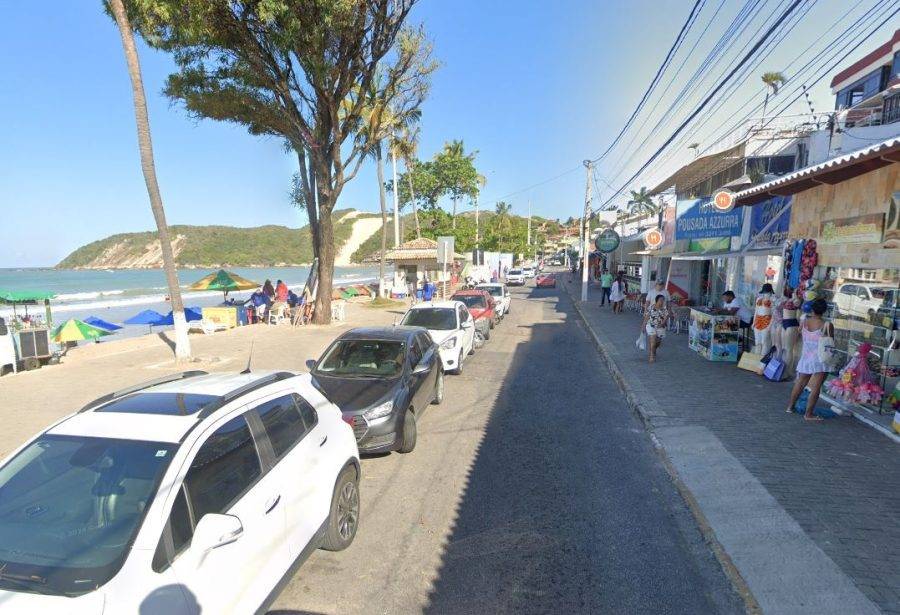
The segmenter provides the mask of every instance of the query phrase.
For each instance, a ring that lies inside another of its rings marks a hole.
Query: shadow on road
[[[673,613],[741,612],[740,606],[657,458],[645,433],[631,414],[580,326],[572,320],[574,312],[568,297],[559,289],[530,289],[529,300],[540,304],[544,315],[529,327],[517,327],[515,335],[520,338],[473,464],[426,611],[431,614],[460,613],[636,612]],[[489,344],[480,352],[492,352]]]

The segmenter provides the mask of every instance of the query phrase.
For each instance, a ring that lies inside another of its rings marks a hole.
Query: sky
[[[630,115],[694,4],[693,0],[494,0],[421,0],[410,20],[424,25],[441,65],[422,110],[420,156],[427,159],[448,140],[463,139],[467,149],[477,150],[477,168],[487,179],[480,206],[490,209],[500,197],[513,204],[513,213],[526,214],[530,200],[534,214],[562,219],[582,213],[586,178],[581,162],[603,151]],[[130,88],[118,33],[98,1],[55,0],[37,3],[0,0],[4,18],[0,26],[0,118],[0,267],[52,266],[79,246],[115,233],[152,230],[154,225],[139,163]],[[166,77],[175,67],[168,56],[139,45],[159,180],[169,224],[302,225],[306,220],[289,200],[290,180],[297,164],[278,140],[251,136],[239,126],[189,118],[183,109],[160,94]],[[663,128],[651,138],[637,131],[598,165],[599,177],[617,187],[630,173],[616,173],[625,160],[635,169],[652,151],[652,144],[674,128],[677,114],[670,118],[670,101],[744,4],[744,0],[707,0],[651,104],[659,103],[644,131],[661,119]],[[781,70],[853,4],[861,12],[878,0],[805,0],[810,8],[771,54],[702,126],[709,130],[750,97],[762,100],[763,90],[757,76],[766,70]],[[378,211],[377,184],[373,166],[367,165],[342,193],[337,207]],[[787,0],[763,0],[746,38],[783,8]],[[837,71],[884,41],[899,24],[894,19],[838,67]],[[641,183],[689,161],[691,154],[682,147],[665,165],[657,165],[635,181]],[[830,76],[810,90],[816,110],[831,109]],[[711,87],[713,74],[707,84],[698,84],[689,95],[699,97]],[[806,102],[795,104],[789,112],[807,113]],[[598,199],[613,192],[599,183]]]

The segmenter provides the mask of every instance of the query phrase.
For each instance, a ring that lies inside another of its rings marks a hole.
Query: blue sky
[[[478,167],[488,178],[483,207],[508,194],[516,213],[525,213],[530,197],[536,214],[562,218],[579,215],[584,199],[584,172],[579,170],[529,191],[521,189],[579,166],[582,159],[599,154],[629,115],[693,4],[690,0],[544,1],[422,0],[412,19],[425,25],[442,65],[423,110],[421,155],[428,157],[449,139],[462,138],[468,148],[479,150]],[[57,1],[30,3],[0,0],[5,12],[0,39],[0,112],[4,120],[0,157],[0,267],[52,265],[81,244],[113,234],[154,228],[139,165],[129,84],[117,31],[97,2]],[[207,121],[195,122],[159,93],[172,65],[169,57],[140,47],[160,184],[170,223],[251,226],[270,224],[301,225],[306,221],[289,203],[288,190],[295,163],[277,140],[252,137],[239,127]],[[849,5],[837,0],[820,0],[759,70],[778,70]],[[721,2],[720,13],[698,45],[697,57],[704,55],[743,3],[738,0],[709,0],[692,35],[696,36]],[[343,192],[339,206],[377,211],[377,186],[372,168],[366,168]],[[734,97],[734,104],[762,93],[755,76]],[[818,108],[829,109],[832,101],[824,82],[812,92]],[[599,170],[606,177],[613,177],[616,164],[628,156],[618,151]],[[887,26],[850,60],[881,43],[890,33]],[[759,16],[762,21],[780,3],[771,0]],[[697,61],[694,56],[678,61],[692,70]],[[637,139],[629,154],[644,141]]]

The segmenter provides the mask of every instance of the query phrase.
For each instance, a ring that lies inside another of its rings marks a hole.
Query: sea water
[[[0,291],[42,291],[54,293],[56,297],[50,301],[54,323],[58,324],[69,318],[83,319],[91,315],[122,326],[124,320],[146,309],[153,309],[164,315],[170,311],[165,273],[160,269],[107,270],[59,270],[51,268],[33,268],[7,269],[0,268]],[[228,270],[261,285],[268,279],[274,284],[280,279],[299,295],[310,273],[309,267],[238,268]],[[221,304],[223,299],[222,291],[196,291],[188,289],[190,285],[217,269],[180,269],[178,273],[184,305],[188,307],[207,307]],[[334,287],[370,282],[377,279],[377,268],[365,267],[335,267]],[[147,334],[151,329],[145,325],[124,326],[116,335],[104,337],[103,341],[124,337]],[[248,299],[253,290],[229,292],[228,298],[240,303]],[[0,305],[0,317],[12,316],[13,311],[11,305]],[[28,306],[28,313],[42,315],[45,309],[41,306]],[[21,316],[25,311],[23,306],[17,306],[16,311]],[[162,331],[165,327],[153,327],[153,332]]]

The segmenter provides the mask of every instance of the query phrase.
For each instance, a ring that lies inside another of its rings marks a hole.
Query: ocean
[[[27,290],[53,292],[57,297],[50,302],[54,323],[59,324],[69,318],[82,319],[93,316],[121,325],[124,320],[145,309],[153,309],[165,315],[171,310],[166,298],[168,293],[164,272],[159,269],[119,270],[58,270],[50,268],[36,268],[6,269],[0,268],[0,290],[22,291]],[[292,289],[299,293],[309,275],[309,267],[253,268],[238,268],[228,270],[262,285],[267,278],[274,284],[280,278]],[[216,270],[210,269],[183,269],[178,272],[184,305],[188,307],[201,307],[217,305],[222,302],[222,293],[218,291],[195,291],[187,289],[190,285]],[[377,280],[377,268],[365,267],[335,267],[335,287]],[[149,333],[148,326],[125,326],[120,332],[100,339],[109,340]],[[228,297],[240,301],[249,298],[252,291],[230,292]],[[11,306],[1,305],[0,317],[10,317],[13,311]],[[43,306],[28,306],[29,313],[43,315]],[[19,305],[16,312],[22,314],[25,310]],[[155,333],[165,327],[153,327]]]

